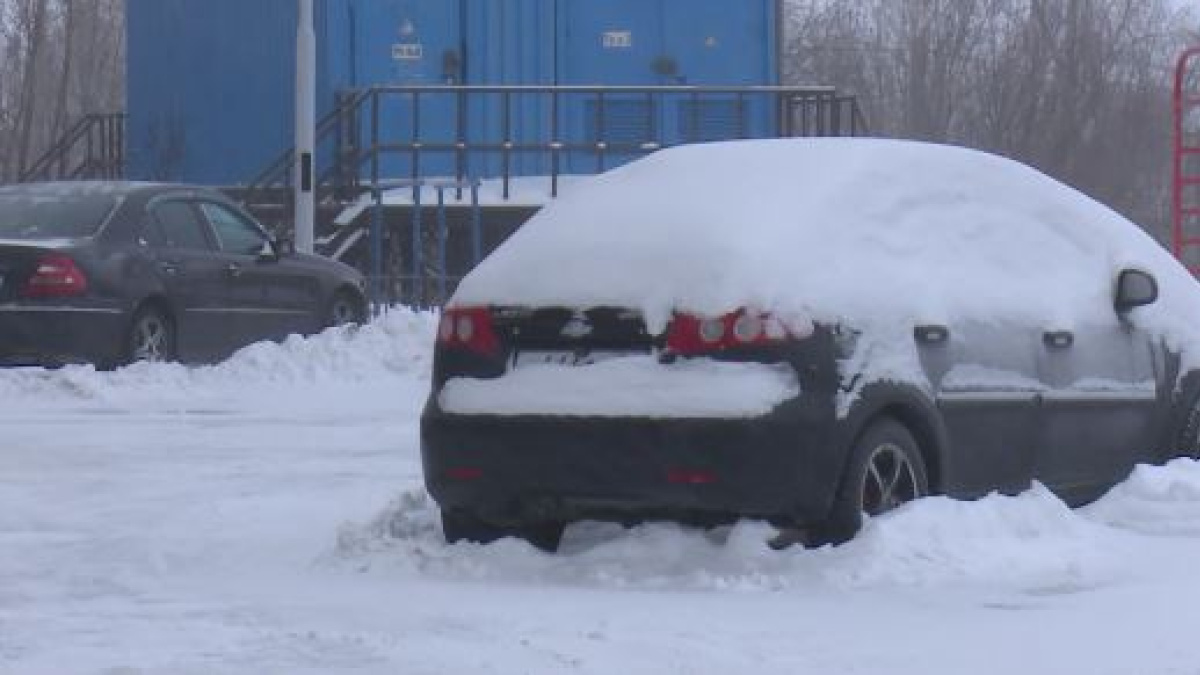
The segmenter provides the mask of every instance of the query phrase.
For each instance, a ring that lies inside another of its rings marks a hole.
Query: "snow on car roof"
[[[618,306],[642,309],[652,326],[662,326],[675,310],[717,315],[741,306],[802,314],[821,321],[951,322],[956,319],[1008,317],[1065,327],[1093,320],[1113,321],[1113,288],[1120,269],[1134,266],[1154,272],[1160,283],[1163,301],[1138,311],[1166,318],[1184,311],[1200,322],[1200,287],[1155,241],[1116,212],[1025,165],[980,151],[907,141],[845,138],[742,141],[684,146],[665,150],[590,180],[541,211],[462,282],[451,304]]]

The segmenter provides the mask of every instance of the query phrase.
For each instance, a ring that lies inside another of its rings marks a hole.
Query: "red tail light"
[[[740,347],[765,346],[779,343],[794,337],[806,337],[806,335],[797,335],[780,320],[766,313],[753,312],[743,309],[718,317],[702,317],[681,313],[675,315],[668,330],[667,349],[674,354],[693,355],[717,352],[723,350]]]
[[[45,256],[39,260],[33,275],[22,288],[21,294],[25,297],[34,298],[79,296],[87,292],[88,284],[86,276],[72,258],[63,255],[53,254]]]
[[[483,473],[482,469],[475,467],[452,467],[446,470],[446,476],[452,480],[466,482],[482,479]]]
[[[672,484],[695,485],[706,485],[715,483],[717,479],[715,472],[705,470],[683,469],[669,469],[667,473],[667,481]]]
[[[494,327],[490,311],[486,308],[456,308],[445,310],[442,315],[438,331],[438,343],[445,346],[465,349],[479,354],[491,356],[498,353],[500,345]]]

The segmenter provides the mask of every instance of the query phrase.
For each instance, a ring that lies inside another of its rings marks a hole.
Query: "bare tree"
[[[116,111],[123,109],[124,90],[123,45],[123,0],[0,0],[0,169],[0,180],[15,180],[59,136],[84,114]]]
[[[1170,69],[1176,52],[1189,42],[1185,29],[1191,21],[1167,0],[795,0],[788,5],[791,34],[786,54],[787,76],[795,81],[831,83],[859,94],[875,130],[883,135],[957,143],[994,151],[1028,162],[1100,199],[1161,234],[1166,231],[1169,176]]]
[[[16,131],[19,151],[17,155],[16,166],[18,171],[23,171],[26,166],[34,132],[34,119],[38,101],[39,69],[47,32],[47,11],[49,0],[22,0],[18,14],[20,35],[23,42],[21,53],[22,70],[21,77],[22,83],[20,97],[18,101]]]

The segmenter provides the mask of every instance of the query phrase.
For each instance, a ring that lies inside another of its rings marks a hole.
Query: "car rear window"
[[[0,239],[33,240],[88,237],[94,235],[116,205],[117,199],[113,194],[0,194]]]

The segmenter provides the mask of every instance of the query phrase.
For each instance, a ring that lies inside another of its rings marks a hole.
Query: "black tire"
[[[142,361],[159,363],[173,361],[176,357],[176,342],[177,338],[174,323],[166,313],[154,306],[147,306],[141,308],[135,313],[126,336],[126,341],[124,346],[125,362],[130,364]]]
[[[929,494],[927,469],[916,440],[904,425],[891,418],[882,418],[870,424],[860,436],[853,449],[828,519],[816,532],[816,544],[839,544],[851,540],[861,527],[863,514],[873,517],[883,514],[905,503]]]
[[[366,318],[365,302],[357,295],[344,290],[335,293],[326,311],[325,328],[349,325],[359,325],[365,322]]]
[[[1200,400],[1194,400],[1185,411],[1179,436],[1176,441],[1176,446],[1170,449],[1171,457],[1184,457],[1194,459],[1200,459]]]
[[[498,526],[485,521],[468,512],[454,510],[450,511],[442,510],[441,515],[444,536],[447,543],[469,542],[487,544],[509,537],[519,538],[546,552],[556,552],[565,528],[564,523],[554,522],[531,523],[515,527]]]

